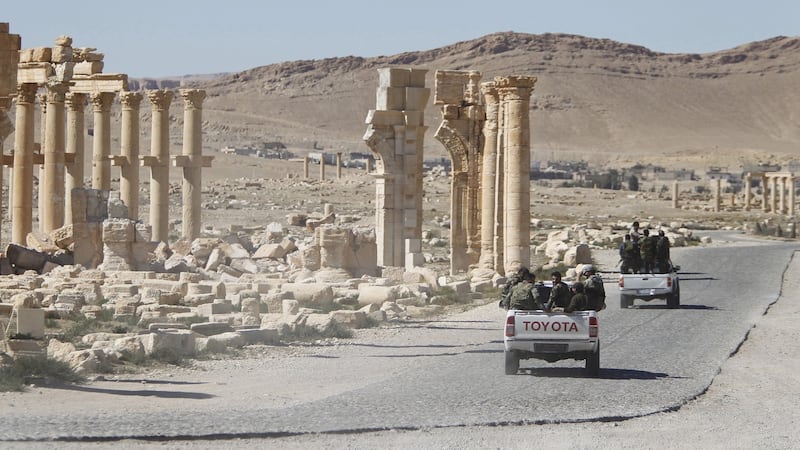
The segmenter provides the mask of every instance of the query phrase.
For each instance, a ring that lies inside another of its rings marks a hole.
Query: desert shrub
[[[71,382],[78,383],[84,381],[84,378],[78,374],[65,362],[49,358],[44,355],[40,356],[22,356],[14,359],[9,363],[0,367],[0,391],[21,391],[26,383],[33,378],[43,378],[49,381]]]

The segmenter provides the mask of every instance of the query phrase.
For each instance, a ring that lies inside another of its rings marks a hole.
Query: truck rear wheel
[[[680,304],[680,290],[679,286],[677,286],[675,291],[669,296],[667,300],[667,304],[668,308],[673,309],[679,308]]]
[[[513,375],[517,373],[519,369],[519,365],[520,359],[516,353],[512,351],[505,351],[505,375]]]
[[[621,309],[625,309],[631,307],[633,304],[633,297],[628,295],[621,295],[620,298],[620,307]]]
[[[589,375],[595,377],[599,375],[600,367],[600,346],[599,342],[598,342],[596,351],[590,356],[585,360],[585,369]]]

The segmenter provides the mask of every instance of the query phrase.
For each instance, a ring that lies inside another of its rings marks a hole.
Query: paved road
[[[41,402],[46,403],[51,394],[62,402],[44,413],[34,407],[35,416],[19,408],[0,408],[0,440],[103,439],[162,437],[263,437],[325,432],[345,433],[390,429],[418,429],[456,426],[597,421],[634,417],[674,409],[705,391],[727,357],[739,346],[758,317],[779,294],[782,276],[796,244],[742,241],[734,233],[714,233],[715,240],[732,240],[732,246],[673,249],[673,260],[682,266],[681,308],[671,311],[660,301],[645,303],[637,300],[635,309],[620,310],[616,285],[606,284],[608,309],[601,312],[601,372],[598,378],[585,378],[581,362],[565,361],[554,364],[531,360],[521,362],[523,369],[517,376],[503,376],[502,327],[504,312],[490,304],[448,319],[375,334],[380,340],[360,340],[323,349],[310,357],[292,357],[280,360],[229,362],[227,381],[210,383],[202,372],[140,387],[122,383],[100,383],[68,391],[41,388]]]

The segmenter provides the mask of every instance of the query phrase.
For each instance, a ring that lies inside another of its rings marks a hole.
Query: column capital
[[[490,104],[498,102],[498,96],[497,85],[493,82],[485,82],[480,84],[480,90],[484,97],[485,104]]]
[[[132,110],[139,110],[141,102],[143,98],[142,94],[138,92],[125,91],[120,93],[120,101],[123,109]]]
[[[538,78],[530,76],[509,76],[507,77],[495,77],[495,82],[498,88],[499,97],[503,101],[510,101],[529,100],[536,82]]]
[[[54,83],[46,85],[47,97],[47,102],[52,104],[57,103],[64,103],[66,94],[68,92],[69,88],[68,84],[64,83]]]
[[[95,92],[90,95],[90,100],[92,103],[94,112],[110,112],[112,102],[115,96],[115,92]]]
[[[36,97],[36,93],[38,89],[37,85],[33,83],[23,83],[18,86],[17,95],[17,103],[24,103],[31,104],[35,103]]]
[[[72,92],[67,92],[65,96],[65,102],[67,107],[69,111],[78,112],[83,112],[85,107],[86,99],[86,94],[82,93]]]
[[[179,92],[185,103],[185,109],[202,109],[202,103],[206,96],[206,91],[197,89],[181,89]]]
[[[166,90],[151,90],[146,93],[152,105],[153,111],[161,111],[168,110],[174,95],[172,91]]]

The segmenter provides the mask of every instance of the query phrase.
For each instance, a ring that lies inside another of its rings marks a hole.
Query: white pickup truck
[[[504,337],[505,355],[505,374],[512,375],[518,372],[521,359],[540,359],[550,362],[566,359],[585,360],[585,368],[590,375],[598,376],[600,367],[600,344],[596,311],[580,311],[572,313],[520,310],[509,310],[507,313]]]
[[[680,287],[679,278],[677,273],[681,266],[670,266],[668,273],[646,274],[621,274],[619,279],[620,297],[620,308],[625,309],[632,306],[635,299],[640,299],[646,301],[650,301],[656,299],[665,299],[668,308],[673,309],[680,307]]]

